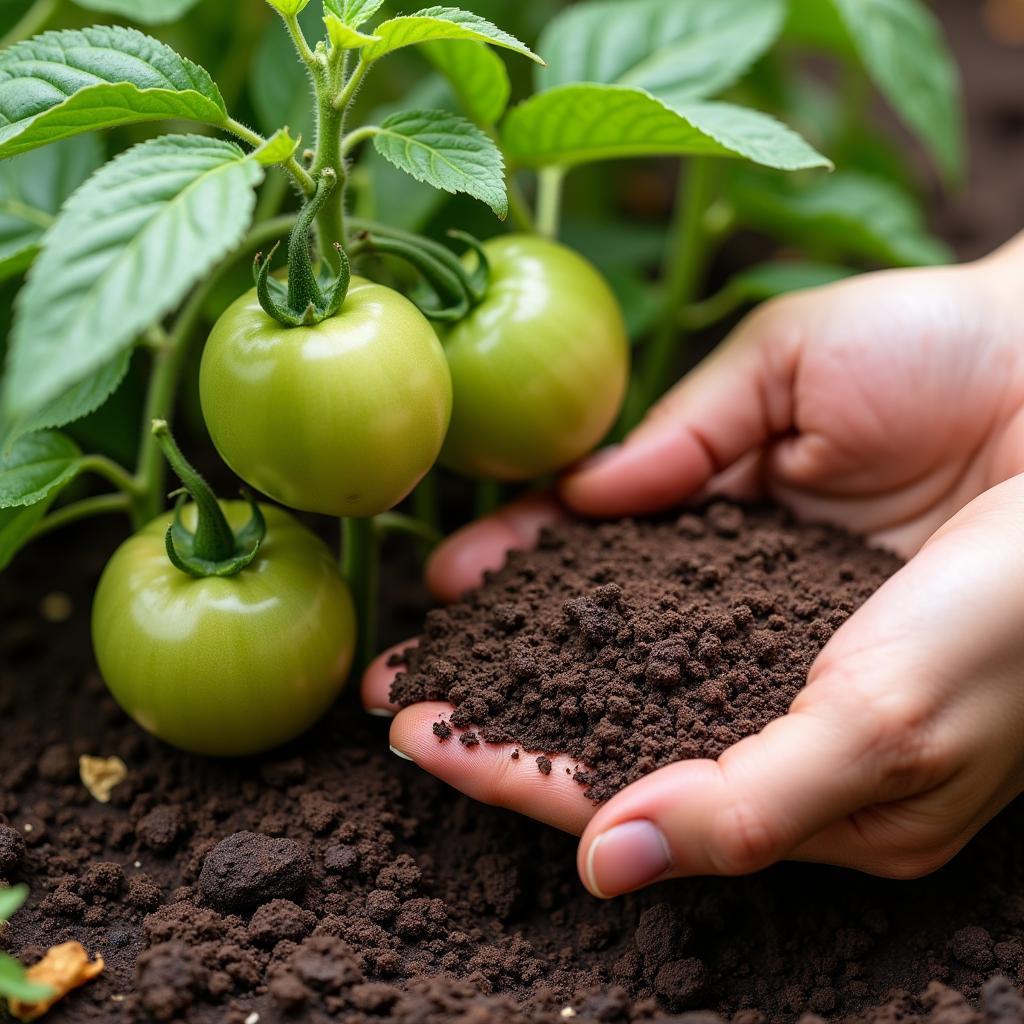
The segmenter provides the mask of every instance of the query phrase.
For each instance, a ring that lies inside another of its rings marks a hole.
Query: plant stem
[[[705,268],[708,238],[704,220],[711,190],[713,165],[708,158],[696,157],[691,159],[688,172],[681,174],[677,194],[675,218],[670,232],[666,260],[665,306],[656,333],[651,340],[630,391],[621,423],[627,431],[636,425],[647,410],[665,391],[677,351],[680,334],[678,326],[679,311],[693,301]]]
[[[374,516],[374,523],[378,537],[382,538],[391,534],[400,533],[413,537],[424,543],[430,549],[440,544],[444,538],[442,533],[436,528],[416,518],[393,512],[388,512]]]
[[[566,172],[562,167],[549,167],[541,170],[538,177],[537,230],[545,238],[556,239],[559,234],[564,181]]]
[[[341,149],[343,156],[348,156],[353,149],[361,143],[380,133],[381,129],[375,125],[368,125],[355,130],[351,132],[342,140]]]
[[[334,243],[345,246],[347,239],[345,221],[345,200],[347,181],[347,168],[343,147],[343,138],[346,112],[346,107],[337,108],[329,86],[325,80],[318,79],[316,85],[318,111],[317,120],[317,141],[316,152],[310,174],[315,177],[329,167],[337,175],[337,187],[335,193],[317,216],[317,228],[321,257],[334,273],[339,273],[341,265],[340,259],[334,248]]]
[[[130,512],[130,501],[128,495],[121,493],[116,493],[87,498],[58,509],[41,520],[32,530],[31,539],[36,539],[58,529],[82,519],[115,512]]]
[[[82,459],[80,464],[83,471],[94,473],[102,477],[119,489],[123,494],[130,498],[142,495],[139,481],[121,466],[112,460],[102,455],[89,455]]]
[[[16,199],[8,198],[0,201],[0,211],[5,212],[45,230],[49,228],[56,220],[55,216],[45,211]]]
[[[315,190],[315,182],[313,178],[299,163],[293,155],[279,165],[291,175],[297,185],[305,195],[311,195]],[[224,124],[224,128],[256,149],[260,148],[267,140],[261,135],[233,118],[229,118]]]
[[[37,0],[20,19],[0,41],[0,47],[6,48],[22,40],[35,35],[41,31],[56,11],[59,5],[59,0]]]
[[[368,665],[375,652],[377,641],[379,553],[378,539],[373,518],[346,518],[341,520],[342,540],[342,555],[341,568],[352,595],[356,610],[358,643],[354,665],[358,672]]]
[[[312,75],[316,75],[320,68],[320,64],[308,43],[303,32],[296,15],[282,15],[297,52],[300,58]]]
[[[371,65],[361,56],[355,68],[337,97],[332,100],[333,106],[339,110],[346,110],[353,100],[360,85]]]

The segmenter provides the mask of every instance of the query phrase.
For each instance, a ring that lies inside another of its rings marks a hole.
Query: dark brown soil
[[[473,804],[385,752],[385,727],[344,704],[310,737],[269,757],[228,764],[176,754],[138,731],[107,697],[86,655],[89,597],[107,551],[92,538],[85,562],[60,545],[22,558],[0,587],[0,701],[0,868],[7,879],[28,881],[34,896],[1,941],[4,947],[30,960],[54,943],[75,938],[107,960],[107,972],[59,1006],[48,1019],[59,1022],[224,1021],[379,1021],[476,1024],[644,1021],[675,1013],[690,1024],[712,1024],[711,1009],[740,1024],[793,1020],[812,1012],[832,1019],[969,1024],[1024,1021],[1024,845],[1024,806],[1008,809],[949,869],[918,883],[889,883],[831,869],[785,865],[751,879],[685,881],[605,904],[587,897],[575,877],[572,839],[514,816]],[[76,779],[79,753],[124,757],[130,773],[107,806],[96,803]],[[805,555],[822,560],[823,537],[837,545],[833,579],[846,588],[844,563],[878,569],[892,563],[811,529]],[[58,578],[82,580],[64,622],[60,601],[46,598]]]
[[[408,672],[398,675],[391,698],[402,706],[425,700],[448,700],[456,706],[449,723],[459,729],[476,728],[460,738],[514,744],[533,754],[566,753],[580,762],[574,775],[594,801],[603,801],[636,779],[675,760],[714,756],[784,714],[803,685],[813,661],[833,632],[901,564],[889,554],[866,550],[859,540],[828,527],[794,527],[781,512],[717,503],[700,515],[688,512],[672,522],[570,523],[544,533],[538,551],[512,554],[506,568],[491,578],[489,585],[448,608],[428,614],[423,644],[407,653]],[[538,769],[550,774],[551,761],[541,756]],[[434,729],[443,742],[443,722]]]

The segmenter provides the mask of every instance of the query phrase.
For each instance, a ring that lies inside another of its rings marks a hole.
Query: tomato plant
[[[358,0],[145,0],[19,0],[0,19],[0,300],[5,366],[0,393],[0,570],[29,542],[93,515],[127,514],[136,534],[114,558],[97,596],[97,654],[110,686],[136,718],[173,742],[235,752],[276,742],[310,722],[335,692],[356,629],[359,661],[373,650],[378,541],[394,530],[433,542],[440,519],[436,462],[477,479],[481,508],[495,495],[493,481],[527,483],[561,468],[636,421],[673,380],[688,333],[726,324],[738,309],[767,297],[873,267],[941,262],[947,253],[925,230],[910,164],[883,139],[861,145],[871,120],[869,83],[877,87],[951,182],[963,168],[955,71],[923,0],[583,0],[474,1],[475,11]],[[356,623],[321,546],[278,510],[234,504],[218,505],[209,495],[171,519],[173,543],[161,551],[168,486],[160,438],[135,426],[199,409],[217,451],[246,484],[284,505],[343,518],[339,563],[356,607]],[[732,273],[727,243],[741,232],[767,237],[767,261]],[[842,91],[807,80],[802,57],[809,50],[834,62]],[[143,689],[143,679],[171,660],[174,636],[188,672]],[[255,288],[245,292],[239,269],[254,256]],[[303,592],[311,616],[297,617],[292,597]],[[495,9],[510,17],[505,29],[482,15]],[[200,127],[153,134],[164,121]],[[325,627],[307,643],[298,622]],[[211,595],[234,595],[236,617]],[[273,251],[288,236],[287,268]],[[146,30],[115,23],[125,13]],[[408,510],[392,510],[415,487]]]
[[[347,676],[355,648],[355,620],[351,597],[332,554],[323,542],[281,509],[244,502],[218,503],[204,481],[186,464],[168,436],[165,424],[157,426],[195,503],[162,515],[124,542],[111,559],[100,580],[93,609],[93,638],[98,665],[114,697],[130,716],[152,733],[180,748],[199,754],[230,756],[257,753],[293,739],[316,721],[336,697]]]
[[[310,225],[300,218],[292,248],[290,298],[281,284],[281,306],[270,293],[269,259],[262,264],[261,286],[233,302],[217,321],[204,349],[200,378],[202,408],[213,441],[224,460],[247,483],[289,507],[341,517],[365,517],[384,512],[400,502],[433,466],[445,437],[451,412],[451,381],[445,358],[432,327],[414,304],[393,289],[361,278],[350,279],[346,268],[333,299],[326,299],[313,276],[306,236]],[[317,294],[298,294],[295,286],[301,273]],[[320,204],[311,204],[307,213],[314,216]],[[317,300],[325,316],[318,323]]]
[[[455,396],[452,422],[441,458],[443,465],[471,476],[509,481],[530,480],[568,465],[592,450],[613,426],[626,390],[629,372],[628,338],[618,303],[602,276],[573,250],[536,236],[517,235],[498,238],[483,246],[489,266],[489,280],[480,302],[460,321],[441,330],[445,350],[452,373]]]

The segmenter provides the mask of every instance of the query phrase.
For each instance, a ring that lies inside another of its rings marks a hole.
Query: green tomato
[[[236,576],[195,579],[172,566],[165,550],[165,535],[173,516],[164,514],[121,545],[104,570],[95,598],[92,625],[95,654],[102,674],[113,696],[129,715],[144,728],[176,747],[203,755],[240,756],[267,750],[300,735],[326,711],[342,688],[351,665],[355,643],[355,618],[351,597],[327,546],[283,510],[261,506],[268,531],[256,559]],[[222,507],[233,529],[245,524],[252,511],[246,502],[223,502]],[[186,526],[194,530],[196,508],[189,504],[181,515]]]
[[[283,328],[261,308],[255,290],[239,298],[221,315],[207,342],[201,365],[200,396],[205,420],[219,453],[237,475],[253,487],[292,508],[342,517],[366,517],[385,511],[402,500],[437,461],[451,415],[451,379],[442,349],[430,324],[411,302],[392,289],[355,277],[340,314],[312,327]]]
[[[597,271],[577,253],[557,243],[533,236],[504,236],[484,244],[491,266],[490,284],[485,298],[465,319],[440,332],[452,375],[454,394],[452,420],[441,458],[443,465],[469,476],[507,481],[527,480],[560,469],[581,458],[602,440],[617,418],[627,387],[629,372],[629,343],[623,317],[611,289]]]

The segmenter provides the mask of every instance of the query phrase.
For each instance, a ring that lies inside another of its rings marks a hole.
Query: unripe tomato
[[[440,332],[452,375],[454,394],[452,420],[441,458],[443,465],[469,476],[511,481],[535,478],[573,463],[599,443],[615,422],[625,394],[629,375],[629,345],[623,317],[611,289],[597,271],[577,253],[557,243],[533,236],[504,236],[483,245],[491,265],[491,281],[485,298],[466,318]]]
[[[451,380],[444,354],[431,325],[411,302],[392,289],[355,277],[340,313],[312,327],[284,328],[263,310],[253,289],[230,306],[214,326],[201,361],[200,396],[205,419],[217,450],[233,471],[252,487],[293,508],[343,517],[368,517],[391,508],[407,495],[438,459],[451,413]]]
[[[164,514],[121,545],[105,568],[95,598],[92,620],[94,648],[100,670],[114,698],[137,723],[170,744],[190,752],[222,756],[248,755],[275,747],[303,733],[327,710],[342,688],[351,665],[355,643],[355,619],[351,597],[329,550],[319,539],[281,509],[262,507],[268,532],[254,561],[235,576],[194,578],[174,567],[168,559],[164,538],[173,516]],[[252,511],[245,502],[223,502],[222,507],[233,529],[245,524]],[[194,530],[195,506],[183,508],[183,524]]]

